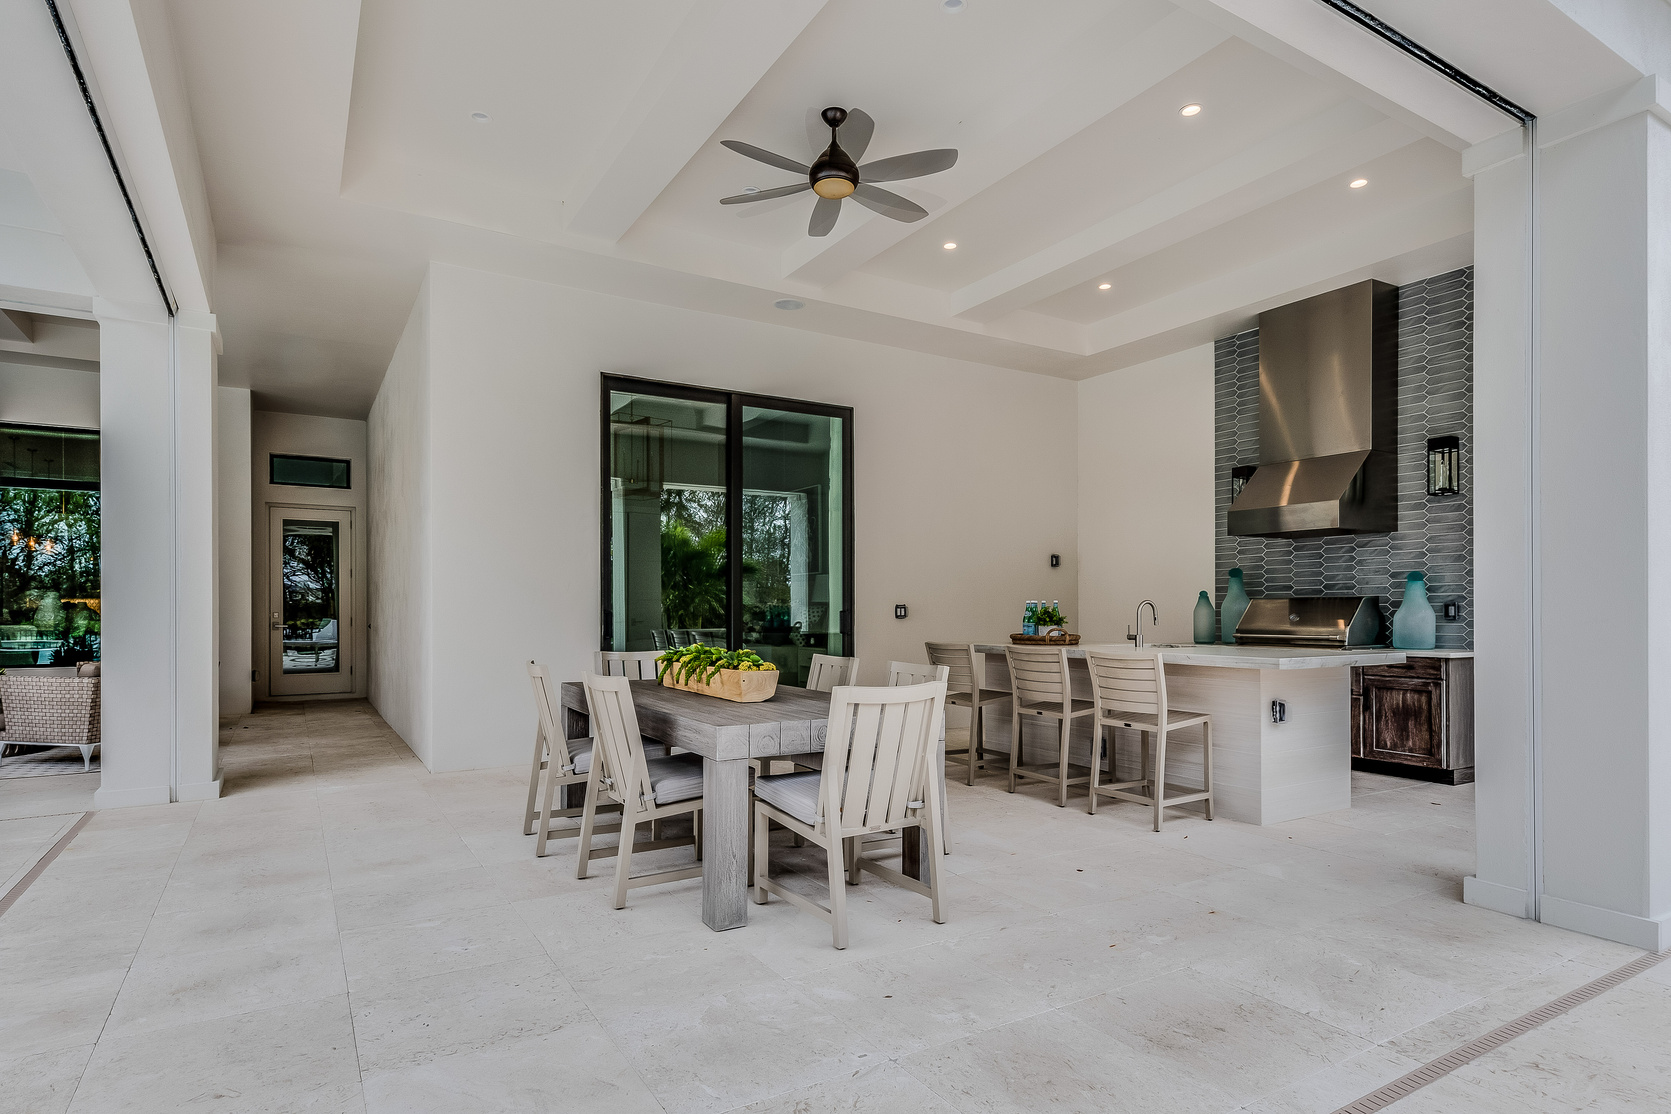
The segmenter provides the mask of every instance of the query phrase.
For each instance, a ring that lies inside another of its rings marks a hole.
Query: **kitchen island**
[[[1271,646],[1211,644],[1147,647],[1163,657],[1170,707],[1210,713],[1213,718],[1215,815],[1253,824],[1271,824],[1351,807],[1351,667],[1402,664],[1404,652],[1379,648],[1339,650]],[[1167,783],[1195,787],[1201,784],[1201,728],[1190,728],[1169,736]],[[1087,650],[1119,654],[1140,653],[1129,643],[1087,643],[1067,648],[1075,698],[1093,698],[1084,656]],[[1009,678],[1004,653],[1008,643],[976,644],[985,657],[986,688],[1008,690]],[[1010,718],[1007,704],[988,710],[985,728],[989,749],[1009,750]],[[1136,769],[1138,761],[1136,732],[1115,731],[1115,757],[1120,770]],[[1090,761],[1092,736],[1086,718],[1075,728],[1073,761],[1084,766]],[[1035,756],[1055,754],[1055,738],[1029,732],[1025,744]],[[1284,703],[1285,722],[1272,722],[1272,701]]]

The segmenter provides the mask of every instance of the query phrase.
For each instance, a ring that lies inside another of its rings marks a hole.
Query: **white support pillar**
[[[201,314],[171,320],[161,309],[99,300],[94,300],[100,331],[102,565],[101,618],[103,776],[94,803],[100,808],[163,803],[218,795],[215,704],[213,477],[213,317]]]
[[[1527,258],[1511,230],[1526,219],[1509,163],[1478,174],[1479,353],[1478,580],[1479,865],[1466,900],[1649,949],[1671,947],[1671,257],[1671,111],[1653,77],[1541,120],[1533,224],[1537,231],[1535,332],[1509,287]],[[1536,341],[1536,378],[1513,340],[1516,330]],[[1539,794],[1529,794],[1533,731],[1540,743]]]

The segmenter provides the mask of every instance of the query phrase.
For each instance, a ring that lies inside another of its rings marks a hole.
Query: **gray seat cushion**
[[[591,769],[594,740],[589,737],[566,740],[574,772],[578,774],[588,774]],[[666,747],[662,744],[645,740],[644,747],[647,759],[666,755]]]
[[[822,774],[818,772],[801,772],[781,775],[757,777],[754,782],[754,793],[759,799],[810,826],[818,823],[818,797]]]
[[[701,757],[694,755],[682,755],[647,758],[647,766],[654,802],[659,806],[701,797],[703,793],[703,767]]]

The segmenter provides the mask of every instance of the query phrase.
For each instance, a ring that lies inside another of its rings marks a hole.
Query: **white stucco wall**
[[[98,371],[39,366],[5,359],[6,353],[0,352],[0,421],[89,429],[98,429],[100,416],[99,405],[100,381]]]
[[[1079,584],[1080,615],[1073,628],[1091,641],[1122,641],[1141,600],[1154,600],[1161,620],[1144,634],[1149,641],[1189,642],[1193,632],[1193,611],[1199,591],[1214,591],[1214,347],[1205,345],[1078,383],[1077,430]]]
[[[431,692],[430,625],[430,508],[429,283],[420,291],[369,416],[370,505],[368,609],[371,662],[368,693],[374,706],[421,760],[433,768],[430,725]]]

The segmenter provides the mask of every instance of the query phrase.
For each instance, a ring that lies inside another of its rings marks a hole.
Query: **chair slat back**
[[[814,654],[811,660],[806,686],[806,690],[828,692],[839,686],[853,684],[857,677],[859,660],[855,657],[839,657]]]
[[[978,693],[980,686],[980,656],[971,644],[926,642],[925,647],[931,664],[948,668],[948,691],[954,693]]]
[[[841,833],[858,832],[898,824],[908,819],[912,804],[925,802],[932,791],[930,761],[944,709],[945,681],[895,687],[838,686],[833,692],[820,788],[820,822]]]
[[[617,652],[611,651],[596,651],[594,655],[594,671],[600,675],[621,676],[636,680],[656,680],[658,651]]]
[[[1159,653],[1112,654],[1088,650],[1086,656],[1097,709],[1096,717],[1099,722],[1109,713],[1127,712],[1161,716],[1166,708],[1164,670]]]
[[[585,673],[583,681],[594,738],[594,763],[600,749],[605,761],[605,771],[612,783],[605,788],[609,795],[622,803],[628,816],[646,810],[651,790],[642,740],[628,678]]]
[[[528,672],[532,685],[541,734],[550,752],[549,760],[557,769],[565,769],[571,765],[571,756],[567,747],[565,732],[560,728],[556,708],[549,687],[549,669],[530,660],[528,667]]]
[[[1061,704],[1066,711],[1071,699],[1071,691],[1068,667],[1068,654],[1065,648],[1034,645],[1010,645],[1005,650],[1013,692],[1016,699],[1024,703]]]
[[[930,665],[889,661],[888,687],[948,681],[949,667],[942,665]]]
[[[652,629],[652,637],[655,648],[659,651],[663,651],[672,648],[671,641],[671,633],[664,629]]]

